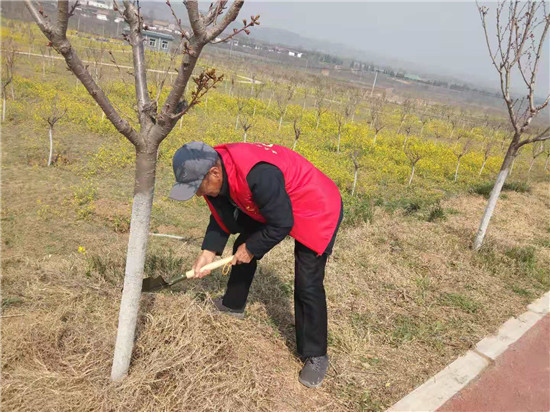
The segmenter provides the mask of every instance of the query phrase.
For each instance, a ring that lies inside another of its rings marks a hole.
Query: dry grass
[[[526,304],[549,289],[550,195],[548,183],[535,184],[530,194],[509,193],[500,202],[483,251],[475,254],[468,249],[486,201],[481,196],[463,195],[446,200],[441,204],[447,219],[427,222],[421,210],[416,216],[375,210],[372,224],[343,229],[328,265],[326,282],[329,310],[329,352],[333,364],[321,390],[306,390],[296,381],[300,365],[295,355],[292,300],[293,270],[292,241],[286,240],[263,259],[249,299],[248,317],[242,322],[213,313],[208,304],[209,298],[223,292],[225,279],[218,273],[199,281],[180,283],[172,292],[144,296],[135,350],[129,376],[122,383],[112,384],[109,377],[128,234],[116,222],[123,219],[129,208],[133,175],[130,169],[97,175],[93,180],[97,194],[86,206],[90,213],[82,219],[72,199],[82,179],[72,164],[51,168],[21,162],[25,148],[21,130],[5,126],[3,139],[2,278],[3,317],[2,322],[2,406],[9,411],[56,411],[259,410],[292,411],[382,410],[464,352],[482,337],[496,330],[507,317],[523,312]],[[186,243],[157,237],[150,240],[146,269],[148,274],[172,276],[193,263],[209,213],[202,203],[177,204],[164,198],[171,184],[171,170],[160,168],[151,230],[187,236]],[[79,245],[85,247],[86,254],[77,253]],[[72,139],[69,133],[59,139]]]

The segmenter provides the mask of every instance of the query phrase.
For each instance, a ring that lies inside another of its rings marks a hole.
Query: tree
[[[242,97],[241,97],[239,91],[237,94],[236,100],[237,110],[237,114],[235,124],[235,131],[238,129],[239,119],[246,105],[247,101],[248,100]]]
[[[534,164],[537,157],[544,153],[544,142],[539,142],[532,145],[532,150],[531,157],[532,157],[528,171],[528,177],[530,174]]]
[[[488,141],[486,144],[484,152],[484,159],[481,166],[479,173],[479,176],[481,176],[487,161],[491,153],[491,151],[494,145],[494,142],[492,141]]]
[[[49,135],[50,147],[48,161],[47,166],[50,166],[52,162],[53,150],[53,137],[54,127],[56,123],[64,117],[67,111],[67,108],[61,109],[58,106],[58,97],[57,94],[52,101],[51,108],[49,115],[42,118],[49,124]]]
[[[353,197],[355,193],[357,183],[358,179],[358,172],[361,166],[359,162],[361,156],[361,152],[358,150],[354,150],[351,155],[352,161],[354,165],[354,179],[353,183],[351,196]]]
[[[295,87],[291,82],[285,87],[284,91],[278,91],[275,95],[277,106],[277,112],[279,116],[279,123],[278,130],[280,130],[282,126],[282,122],[287,110],[289,104],[294,94]]]
[[[511,164],[519,149],[525,145],[550,139],[550,127],[531,137],[525,137],[535,116],[548,105],[550,94],[539,105],[535,101],[535,93],[538,67],[550,24],[550,16],[547,11],[545,2],[529,1],[525,2],[513,1],[508,2],[504,1],[496,5],[496,42],[491,42],[487,22],[489,10],[486,6],[477,5],[485,37],[486,43],[492,63],[499,75],[501,92],[513,130],[513,135],[485,209],[473,246],[474,250],[478,250],[482,245],[491,218],[501,191],[509,172]],[[512,96],[511,85],[516,76],[520,78],[526,88],[524,97],[518,98]]]
[[[472,139],[470,139],[466,141],[462,147],[458,146],[456,146],[452,149],[454,154],[457,158],[457,162],[455,172],[454,178],[454,182],[456,182],[457,181],[460,164],[462,158],[468,153],[472,143]]]
[[[406,120],[408,115],[411,113],[412,109],[412,104],[411,100],[407,99],[406,99],[401,106],[399,115],[400,117],[400,124],[398,128],[397,133],[398,135],[400,132],[402,127]]]
[[[13,73],[15,62],[16,51],[12,41],[10,40],[6,42],[5,49],[2,54],[3,65],[2,76],[2,122],[5,122],[6,107],[7,93],[7,89],[10,84],[12,84],[13,78]],[[12,93],[13,96],[13,90]]]
[[[249,129],[252,128],[253,124],[253,122],[249,120],[248,116],[242,116],[240,122],[244,133],[243,136],[243,142],[247,143],[247,134]]]
[[[544,142],[545,146],[544,153],[546,156],[545,164],[544,167],[544,171],[548,170],[547,169],[550,158],[550,145],[547,144],[547,142]]]
[[[376,143],[378,133],[385,127],[382,117],[385,100],[384,98],[374,98],[371,104],[370,113],[370,120],[369,124],[374,130],[374,138],[373,143]]]
[[[316,113],[316,129],[318,129],[320,122],[321,117],[324,113],[328,111],[329,107],[325,103],[325,89],[326,91],[325,85],[319,84],[314,90],[314,101]]]
[[[351,106],[347,105],[348,104],[344,104],[334,112],[334,116],[337,126],[337,153],[341,152],[340,151],[341,134],[343,126],[345,125],[351,113]]]
[[[296,146],[301,134],[301,127],[299,124],[299,120],[297,119],[295,119],[293,123],[294,131],[294,139],[293,150],[297,149],[296,148]]]
[[[416,165],[423,157],[423,155],[420,150],[420,147],[414,142],[409,141],[409,143],[404,146],[404,152],[408,159],[410,163],[411,167],[411,173],[408,182],[408,186],[410,186],[412,182],[414,176]]]
[[[167,98],[161,105],[149,95],[145,59],[143,30],[144,26],[139,4],[124,0],[122,8],[114,0],[114,8],[128,24],[129,29],[125,38],[131,46],[137,106],[136,111],[139,123],[138,131],[119,114],[105,93],[97,84],[76,52],[67,36],[68,21],[79,3],[69,6],[69,0],[58,0],[56,20],[53,24],[41,9],[36,7],[32,0],[25,0],[26,5],[35,21],[54,49],[63,56],[69,69],[81,82],[102,109],[115,128],[135,146],[136,152],[135,182],[131,222],[124,281],[111,377],[114,381],[123,378],[128,370],[133,347],[140,297],[154,191],[156,168],[159,146],[183,115],[200,101],[207,91],[223,80],[223,76],[218,76],[214,69],[206,69],[192,79],[196,85],[189,102],[181,98],[203,49],[207,44],[226,40],[243,31],[248,34],[249,28],[259,23],[259,16],[252,17],[250,22],[244,20],[242,29],[235,29],[228,37],[217,39],[231,22],[235,20],[245,0],[236,0],[227,8],[227,1],[219,0],[211,4],[205,15],[199,12],[198,3],[194,1],[184,2],[191,26],[190,32],[182,28],[180,20],[176,19],[181,33],[182,57],[178,72]],[[176,15],[167,0],[167,4]]]

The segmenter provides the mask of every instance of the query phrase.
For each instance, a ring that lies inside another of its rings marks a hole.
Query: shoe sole
[[[309,382],[302,380],[299,376],[299,382],[305,386],[309,388],[318,388],[322,385],[322,381],[317,384],[313,384]]]

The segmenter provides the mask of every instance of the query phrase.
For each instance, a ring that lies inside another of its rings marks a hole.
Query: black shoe
[[[229,308],[224,305],[223,304],[223,297],[224,296],[213,299],[212,301],[215,307],[218,311],[223,312],[223,313],[237,318],[242,319],[244,318],[244,308],[240,310],[237,310]]]
[[[299,382],[307,387],[312,388],[316,388],[320,386],[325,376],[329,363],[329,358],[327,354],[323,356],[315,357],[311,357],[307,358],[303,367],[299,375]]]

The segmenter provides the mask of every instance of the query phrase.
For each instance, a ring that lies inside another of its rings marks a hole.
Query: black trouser
[[[327,351],[327,313],[326,298],[323,283],[328,254],[323,254],[317,257],[317,253],[297,241],[295,241],[295,283],[294,298],[297,353],[303,357],[320,356],[325,355]],[[233,266],[228,282],[226,292],[223,299],[223,305],[233,309],[241,309],[245,307],[249,291],[258,262],[254,258],[250,263]],[[241,244],[245,242],[248,235],[243,233],[237,238],[233,250],[233,254]]]
[[[339,225],[343,217],[343,209],[340,214],[339,222],[332,239],[325,253],[319,256],[314,251],[295,240],[295,283],[294,296],[297,353],[303,357],[324,356],[327,351],[327,312],[326,297],[323,283],[325,274],[325,266],[335,240]],[[225,294],[222,303],[229,308],[239,310],[245,307],[249,291],[257,266],[257,261],[255,257],[250,263],[236,265],[232,267]],[[237,252],[238,247],[245,242],[251,231],[245,231],[236,239],[233,249],[233,253]]]

